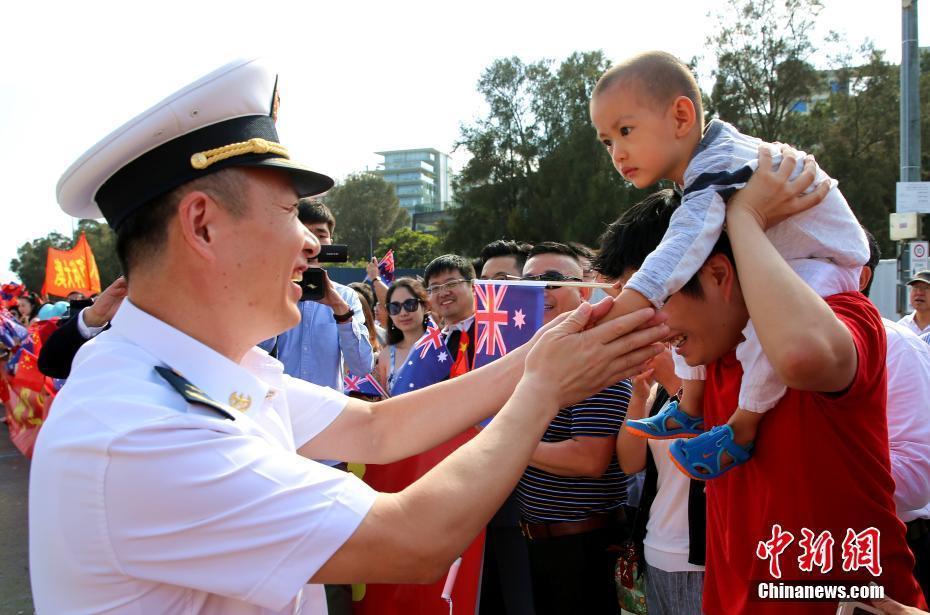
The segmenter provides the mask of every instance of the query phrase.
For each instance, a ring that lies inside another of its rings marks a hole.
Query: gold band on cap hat
[[[190,159],[192,167],[199,170],[205,169],[217,162],[233,157],[248,154],[261,154],[272,153],[289,160],[289,153],[286,147],[278,143],[259,138],[252,138],[247,141],[232,144],[193,154]]]

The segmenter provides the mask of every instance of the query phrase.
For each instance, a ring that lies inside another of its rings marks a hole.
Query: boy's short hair
[[[475,278],[475,270],[471,262],[463,256],[452,254],[446,254],[436,258],[427,265],[424,274],[423,286],[429,286],[431,278],[447,271],[457,271],[465,280],[470,281]]]
[[[320,223],[325,223],[332,235],[336,221],[330,210],[324,203],[313,197],[305,197],[298,200],[298,218],[301,223],[305,225]]]
[[[593,264],[594,269],[609,279],[617,279],[629,272],[640,268],[648,255],[656,249],[668,229],[673,212],[680,206],[680,195],[673,190],[667,189],[652,194],[633,206],[612,223],[601,237],[599,253]],[[735,262],[727,234],[723,232],[711,251],[710,256],[723,253],[731,262]],[[685,294],[699,298],[704,296],[697,273],[680,290]]]
[[[703,119],[703,107],[700,89],[690,68],[673,55],[662,51],[651,51],[638,54],[608,69],[599,79],[593,91],[592,97],[604,92],[616,84],[625,83],[636,83],[641,93],[657,103],[667,105],[680,96],[686,96],[693,104],[699,121]]]
[[[522,268],[532,247],[530,244],[509,240],[499,239],[488,244],[482,248],[477,261],[481,266],[475,265],[476,271],[482,269],[485,263],[492,258],[510,256],[514,258],[518,269]]]

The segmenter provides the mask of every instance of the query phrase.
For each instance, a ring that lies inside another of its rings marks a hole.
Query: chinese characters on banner
[[[84,233],[82,233],[74,247],[70,250],[60,250],[49,247],[47,257],[45,282],[43,288],[43,294],[65,297],[73,291],[79,291],[88,296],[101,292],[101,284],[99,274],[93,253]]]
[[[877,578],[882,572],[880,557],[880,531],[874,527],[870,527],[858,533],[852,529],[847,529],[841,545],[842,571],[847,572],[855,572],[863,568]],[[801,552],[797,559],[799,569],[804,572],[814,572],[815,566],[820,574],[828,574],[834,568],[833,549],[835,541],[830,531],[824,531],[818,534],[807,528],[802,528],[798,546]],[[779,523],[772,526],[772,534],[769,540],[759,542],[756,549],[756,556],[761,560],[769,560],[769,573],[772,578],[780,579],[782,575],[779,558],[795,540],[795,536],[789,531],[783,530]]]

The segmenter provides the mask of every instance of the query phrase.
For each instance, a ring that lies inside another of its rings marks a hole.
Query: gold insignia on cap
[[[251,405],[252,400],[250,395],[234,392],[229,395],[229,405],[242,412],[247,411]]]
[[[272,109],[270,114],[273,121],[276,123],[280,104],[280,98],[279,91],[276,84],[273,99]]]
[[[283,145],[260,138],[253,138],[246,141],[232,144],[193,154],[190,161],[193,168],[203,170],[215,163],[237,156],[255,153],[260,154],[273,153],[281,157],[289,159],[289,152]]]

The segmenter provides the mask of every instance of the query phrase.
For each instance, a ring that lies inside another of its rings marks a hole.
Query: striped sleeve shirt
[[[595,514],[615,509],[626,501],[628,477],[620,471],[617,456],[613,454],[607,469],[599,478],[561,476],[533,467],[528,466],[517,487],[517,495],[523,519],[532,523],[582,520]],[[573,406],[561,409],[543,435],[542,442],[559,442],[575,437],[603,437],[616,436],[624,419],[631,394],[630,381],[622,381]]]

